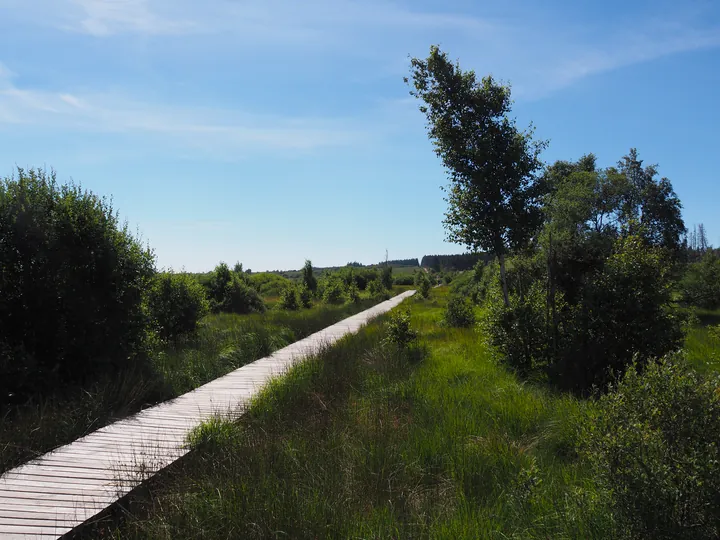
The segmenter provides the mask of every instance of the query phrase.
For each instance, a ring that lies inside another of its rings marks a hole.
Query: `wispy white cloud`
[[[388,27],[418,29],[438,28],[473,31],[488,30],[488,24],[482,20],[460,13],[432,12],[419,11],[382,0],[371,0],[364,2],[353,0],[306,0],[302,2],[283,0],[213,0],[206,2],[191,0],[36,0],[31,3],[21,0],[4,0],[6,11],[17,17],[69,31],[84,33],[99,37],[127,34],[158,36],[166,35],[232,33],[238,39],[249,37],[286,41],[336,37],[348,32],[361,30],[370,26],[378,28]]]
[[[365,138],[365,132],[350,122],[337,119],[283,117],[246,114],[231,110],[203,109],[145,103],[111,95],[79,95],[18,88],[10,83],[0,87],[0,129],[5,125],[23,125],[87,133],[123,133],[138,137],[155,136],[167,145],[205,151],[222,158],[241,158],[249,154],[268,152],[277,155],[307,152],[324,148],[356,144]]]
[[[194,30],[197,26],[190,20],[176,19],[173,15],[155,11],[150,0],[72,0],[73,4],[79,8],[79,20],[73,21],[76,25],[69,27],[97,36],[104,36],[119,33],[135,33],[156,35],[183,34]]]
[[[583,78],[650,61],[676,54],[720,47],[720,27],[704,28],[697,28],[669,23],[661,23],[633,29],[633,31],[611,37],[611,42],[592,45],[578,45],[575,51],[562,56],[542,67],[542,76],[535,78],[533,85],[523,81],[517,92],[520,97],[537,98],[569,86]]]

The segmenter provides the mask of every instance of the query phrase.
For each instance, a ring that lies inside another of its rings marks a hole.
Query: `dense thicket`
[[[703,254],[698,262],[689,263],[680,285],[683,299],[687,304],[707,309],[717,309],[720,305],[720,257],[715,250],[710,249]]]
[[[242,266],[231,270],[226,263],[222,262],[213,271],[207,286],[211,309],[216,312],[225,312],[242,314],[256,312],[264,312],[266,307],[258,292],[254,287],[251,278],[247,273],[242,271]]]
[[[548,190],[544,203],[544,225],[532,248],[508,260],[509,307],[503,304],[497,294],[490,296],[489,329],[495,343],[514,366],[524,373],[541,369],[568,387],[583,390],[595,384],[604,385],[615,373],[622,372],[636,354],[643,360],[664,355],[680,346],[682,340],[681,319],[672,305],[673,265],[681,253],[681,238],[684,231],[679,202],[668,179],[655,180],[656,166],[643,167],[634,149],[614,167],[598,169],[591,154],[575,162],[557,162],[546,171]]]
[[[436,271],[440,271],[444,269],[449,270],[462,271],[471,269],[481,260],[485,262],[492,260],[492,256],[484,253],[466,253],[468,254],[445,255],[426,255],[422,257],[420,267],[432,269]]]
[[[147,316],[143,307],[143,295],[154,273],[154,256],[120,221],[110,202],[74,185],[58,185],[54,172],[18,169],[16,176],[0,181],[0,377],[3,401],[11,393],[23,393],[57,385],[59,381],[82,381],[102,371],[123,368],[139,358],[147,325]]]

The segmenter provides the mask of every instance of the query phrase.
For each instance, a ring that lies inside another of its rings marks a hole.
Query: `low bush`
[[[250,283],[258,292],[262,297],[278,297],[286,287],[292,284],[290,280],[279,274],[267,272],[263,272],[250,275]]]
[[[391,314],[386,325],[387,333],[386,341],[395,347],[400,350],[406,350],[411,344],[417,340],[418,336],[418,332],[411,327],[411,319],[409,311],[396,312]]]
[[[303,284],[301,284],[298,289],[298,297],[300,304],[303,308],[308,309],[312,307],[312,303],[313,293],[308,287]]]
[[[246,273],[233,271],[224,263],[220,263],[213,272],[208,287],[212,311],[242,314],[256,312],[264,312],[266,307],[258,292],[252,285],[249,277]]]
[[[384,288],[388,290],[392,289],[393,283],[393,270],[392,266],[386,265],[382,267],[381,272],[380,278]]]
[[[281,292],[279,304],[279,308],[282,309],[294,311],[300,309],[300,301],[298,291],[296,285],[289,285],[284,288]]]
[[[390,297],[388,289],[384,286],[383,282],[379,279],[374,279],[367,284],[367,290],[371,297],[375,300],[386,300]]]
[[[204,288],[192,277],[186,274],[175,274],[171,272],[164,272],[155,276],[148,290],[147,297],[147,303],[150,317],[153,327],[161,338],[166,340],[194,332],[201,318],[209,312],[209,303],[206,297]]]
[[[448,301],[443,320],[446,325],[452,327],[469,327],[475,324],[475,315],[473,306],[468,299],[458,296],[451,296]]]
[[[681,281],[680,288],[684,301],[689,304],[707,309],[715,309],[720,307],[720,258],[712,251],[708,251],[700,261],[689,265],[685,275]]]
[[[395,285],[414,285],[414,276],[411,274],[401,274],[394,277],[393,281]]]
[[[540,284],[535,284],[522,300],[513,294],[510,307],[505,307],[499,290],[494,290],[488,298],[488,307],[483,323],[493,345],[499,348],[506,362],[521,375],[526,375],[534,370],[546,367],[551,360],[548,356],[552,342],[552,332],[546,317],[546,307],[544,293]]]
[[[348,302],[353,303],[359,303],[361,298],[360,295],[360,291],[356,283],[352,281],[347,288],[347,296]]]
[[[647,364],[641,372],[640,366],[630,365],[621,381],[599,400],[594,416],[585,423],[581,440],[585,441],[583,451],[593,465],[600,480],[611,494],[617,511],[630,533],[629,537],[667,539],[711,539],[720,537],[720,395],[720,379],[701,377],[689,367],[682,357],[675,355]]]
[[[323,301],[328,304],[341,304],[345,302],[344,284],[341,280],[335,277],[330,277],[325,282],[323,288]]]
[[[430,280],[425,272],[421,270],[415,274],[414,279],[414,283],[420,296],[424,298],[428,298],[430,293],[431,285]]]
[[[266,306],[257,291],[248,284],[247,280],[243,279],[234,273],[230,282],[226,287],[224,298],[220,305],[220,311],[242,314],[256,312],[261,313],[266,310]]]

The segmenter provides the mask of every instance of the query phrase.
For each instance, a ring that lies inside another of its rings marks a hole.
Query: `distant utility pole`
[[[385,261],[386,267],[388,264],[388,251],[386,247]]]

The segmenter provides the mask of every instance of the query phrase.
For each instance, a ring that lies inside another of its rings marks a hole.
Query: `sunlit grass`
[[[291,312],[271,309],[263,314],[238,315],[230,314],[210,315],[204,319],[195,335],[160,348],[151,353],[151,370],[129,370],[116,377],[109,377],[82,387],[59,389],[55,395],[35,398],[4,411],[0,419],[0,472],[4,471],[148,406],[178,396],[293,342],[373,305],[375,301],[365,298],[358,304],[334,306],[319,304],[310,309]]]
[[[698,324],[689,330],[685,343],[685,352],[690,363],[699,371],[704,372],[713,371],[720,372],[720,332],[712,328],[720,323],[720,310],[697,310]]]
[[[289,375],[272,383],[238,422],[215,421],[198,430],[192,438],[196,451],[180,466],[163,474],[152,486],[151,496],[138,501],[134,513],[114,535],[120,538],[612,538],[615,526],[604,495],[596,489],[575,452],[577,426],[584,420],[588,403],[523,382],[496,362],[477,329],[453,329],[440,326],[447,289],[434,289],[429,300],[410,299],[398,309],[411,308],[413,326],[419,330],[426,356],[401,354],[384,341],[382,320],[294,369]]]

